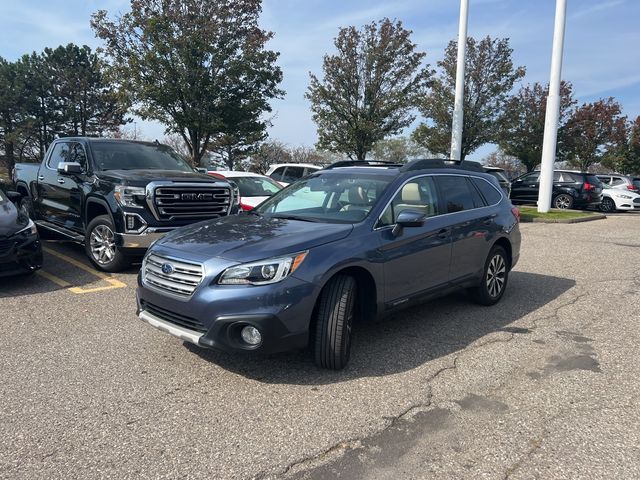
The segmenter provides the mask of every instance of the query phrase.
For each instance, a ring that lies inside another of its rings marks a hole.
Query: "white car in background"
[[[322,165],[286,163],[284,164],[272,164],[265,174],[275,180],[283,186],[286,186],[323,168]]]
[[[635,210],[640,211],[640,195],[630,190],[612,187],[605,185],[602,191],[602,200],[600,208],[603,212],[614,212],[618,210],[623,211],[628,211]]]
[[[238,187],[240,195],[240,206],[243,210],[247,211],[251,210],[258,205],[283,188],[279,183],[266,176],[250,172],[236,171],[208,171],[207,174],[223,179],[228,179],[235,183]]]

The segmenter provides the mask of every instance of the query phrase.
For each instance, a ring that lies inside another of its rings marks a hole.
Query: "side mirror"
[[[419,227],[423,226],[427,218],[425,214],[416,210],[407,209],[400,212],[396,220],[396,223],[393,228],[392,233],[394,236],[398,236],[401,232],[403,228],[410,227]]]
[[[207,174],[208,172],[209,171],[205,168],[201,167],[197,167],[196,170],[198,173]]]
[[[82,167],[80,163],[74,162],[60,162],[57,169],[59,173],[69,175],[82,173]]]
[[[516,181],[515,179],[513,183],[518,184],[523,182],[523,180],[521,179],[517,179]]]
[[[15,203],[22,199],[22,195],[20,192],[14,191],[6,191],[5,193],[7,197],[10,201]]]

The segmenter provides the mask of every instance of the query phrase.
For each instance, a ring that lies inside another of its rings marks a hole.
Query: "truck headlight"
[[[307,256],[308,251],[304,251],[296,254],[243,264],[226,269],[219,278],[218,284],[225,285],[265,285],[279,282],[294,272],[301,264]]]
[[[116,200],[121,206],[135,208],[145,208],[137,201],[139,197],[145,198],[146,193],[145,188],[141,187],[134,187],[121,185],[117,185],[114,192],[114,196]]]

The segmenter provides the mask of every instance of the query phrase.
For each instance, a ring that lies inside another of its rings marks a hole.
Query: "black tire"
[[[485,262],[482,278],[477,286],[468,290],[470,295],[474,301],[482,305],[488,306],[496,304],[500,300],[503,295],[507,285],[510,266],[508,257],[504,248],[500,246],[496,245],[491,250]]]
[[[116,236],[114,227],[110,217],[107,215],[102,215],[94,218],[88,225],[85,236],[85,250],[87,255],[92,263],[97,269],[109,272],[118,272],[128,268],[131,264],[131,260],[120,251],[116,245]]]
[[[568,194],[562,193],[553,198],[552,205],[553,203],[554,208],[563,209],[571,209],[573,206],[574,200],[572,196]]]
[[[609,213],[614,212],[616,211],[616,207],[615,203],[612,199],[608,197],[603,197],[602,200],[600,207],[601,211]]]
[[[351,330],[355,313],[356,290],[357,291],[355,279],[347,275],[336,275],[324,288],[318,300],[315,317],[315,329],[312,347],[315,355],[315,363],[322,368],[337,370],[343,369],[349,362],[351,342]]]

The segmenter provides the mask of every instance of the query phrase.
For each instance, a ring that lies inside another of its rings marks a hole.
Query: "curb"
[[[595,214],[590,216],[580,217],[565,219],[543,219],[539,218],[525,219],[521,218],[521,223],[554,223],[571,224],[606,219],[606,215],[602,214]]]

